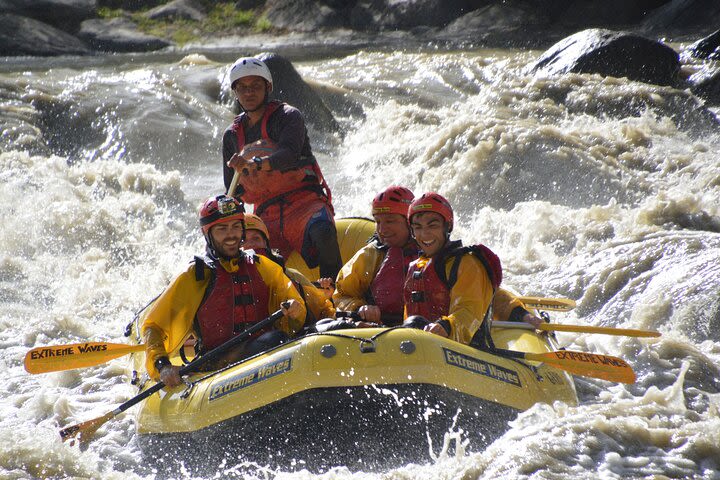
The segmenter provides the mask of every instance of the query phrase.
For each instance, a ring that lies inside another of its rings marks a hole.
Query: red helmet
[[[199,222],[203,233],[207,234],[211,227],[219,223],[224,223],[235,219],[244,220],[244,208],[243,204],[234,198],[224,195],[217,196],[208,198],[201,207],[199,215]]]
[[[408,221],[411,222],[413,215],[426,212],[434,212],[442,216],[449,226],[449,231],[452,231],[454,219],[453,209],[447,200],[442,196],[434,192],[424,193],[421,197],[415,199],[410,206],[408,213]]]
[[[414,198],[414,194],[407,188],[400,186],[391,186],[377,195],[372,202],[372,214],[398,214],[403,216],[407,216],[410,205]]]

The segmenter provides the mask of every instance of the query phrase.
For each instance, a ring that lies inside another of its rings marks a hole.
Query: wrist
[[[162,356],[157,358],[154,362],[154,366],[157,371],[161,372],[163,368],[169,367],[173,365],[172,364],[167,356]]]
[[[447,320],[446,319],[442,319],[435,322],[435,323],[440,326],[447,332],[448,336],[450,335],[452,327],[451,323]]]

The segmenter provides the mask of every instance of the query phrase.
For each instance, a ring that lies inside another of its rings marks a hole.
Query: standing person
[[[336,308],[341,311],[356,311],[365,322],[393,325],[402,322],[404,309],[403,293],[408,266],[420,256],[420,248],[411,234],[407,216],[409,208],[414,199],[414,195],[407,187],[391,186],[376,195],[372,202],[372,214],[376,224],[376,236],[345,264],[338,275],[335,293],[333,297]],[[519,300],[509,291],[499,288],[493,303],[494,318],[513,321],[524,321],[537,327],[543,321],[527,311]]]
[[[265,256],[284,268],[284,272],[293,283],[304,300],[307,312],[304,327],[308,328],[315,324],[319,319],[335,317],[335,308],[324,292],[307,279],[302,273],[294,269],[285,267],[283,258],[270,249],[269,232],[261,218],[253,214],[245,214],[245,237],[242,243],[242,249],[251,250],[260,255]]]
[[[430,192],[414,200],[409,209],[408,216],[413,235],[423,253],[410,266],[405,280],[404,297],[407,317],[420,316],[420,321],[425,321],[424,330],[468,345],[481,330],[482,323],[488,317],[495,293],[501,283],[502,273],[500,262],[497,256],[485,246],[463,247],[461,241],[450,241],[454,218],[453,210],[448,201],[438,193]]]
[[[335,278],[342,264],[334,221],[331,193],[311,149],[303,117],[299,110],[287,104],[268,100],[273,88],[273,79],[265,63],[253,57],[239,58],[231,67],[229,77],[231,88],[243,111],[225,132],[223,138],[223,166],[225,187],[229,189],[236,170],[238,174],[238,189],[228,194],[254,205],[254,213],[262,218],[269,231],[274,246],[287,258],[293,250],[299,252],[309,268],[320,267],[320,277]]]
[[[199,341],[198,353],[201,355],[239,334],[247,328],[269,316],[271,312],[281,308],[285,316],[279,320],[274,328],[259,333],[228,353],[213,366],[219,367],[279,345],[301,328],[306,313],[303,301],[295,288],[278,265],[266,258],[247,254],[239,248],[244,234],[244,216],[242,204],[233,198],[220,195],[208,199],[201,208],[199,218],[201,229],[206,241],[206,255],[199,257],[183,272],[175,278],[171,284],[152,305],[145,317],[141,330],[146,346],[146,364],[149,375],[171,387],[180,385],[179,367],[171,364],[168,354],[181,348],[186,338],[192,333]],[[288,306],[281,306],[287,300]]]

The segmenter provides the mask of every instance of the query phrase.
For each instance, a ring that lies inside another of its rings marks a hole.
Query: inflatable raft
[[[344,330],[308,335],[219,371],[191,375],[187,385],[170,391],[163,390],[145,399],[137,412],[137,440],[154,465],[176,462],[199,474],[217,472],[218,465],[234,465],[245,461],[317,470],[343,465],[368,471],[430,460],[443,449],[460,447],[478,451],[507,430],[507,422],[538,402],[578,403],[571,375],[544,364],[501,357],[417,329],[397,328]],[[496,347],[543,354],[555,349],[552,337],[521,328],[504,328],[491,331]],[[155,384],[142,373],[144,353],[134,354],[135,378],[145,378],[139,383],[140,391]]]

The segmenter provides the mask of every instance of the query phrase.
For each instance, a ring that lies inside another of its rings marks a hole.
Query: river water
[[[558,322],[660,330],[659,340],[563,333],[558,340],[568,348],[623,357],[639,376],[635,385],[619,385],[576,376],[581,405],[536,405],[508,425],[507,433],[483,451],[434,452],[437,461],[380,472],[353,472],[341,466],[326,472],[292,472],[269,465],[227,464],[215,478],[392,479],[589,478],[720,478],[720,132],[698,110],[698,102],[685,91],[594,75],[534,76],[526,68],[541,52],[512,50],[357,49],[305,49],[280,41],[274,50],[287,50],[303,78],[344,90],[348,99],[361,106],[362,114],[336,112],[344,133],[327,133],[308,119],[313,146],[334,193],[338,216],[368,215],[371,196],[391,183],[405,184],[417,193],[437,189],[456,205],[456,238],[488,244],[503,258],[506,285],[522,293],[573,298],[579,306],[570,313],[553,315]],[[0,201],[4,216],[0,242],[0,478],[154,478],[140,467],[132,414],[121,415],[105,425],[87,449],[61,443],[58,428],[105,414],[136,393],[126,380],[124,359],[87,369],[38,376],[23,371],[23,354],[35,346],[97,340],[124,342],[123,330],[136,311],[154,297],[203,245],[195,225],[196,207],[205,196],[221,192],[220,149],[222,132],[234,116],[220,83],[231,60],[249,52],[220,46],[197,55],[187,52],[90,58],[8,59],[0,67]],[[181,471],[164,475],[188,477]]]

